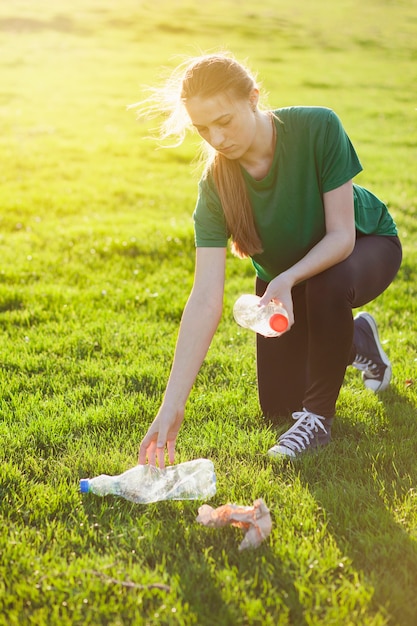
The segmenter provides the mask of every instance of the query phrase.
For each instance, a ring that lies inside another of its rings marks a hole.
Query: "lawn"
[[[2,126],[0,145],[0,626],[260,625],[413,626],[417,621],[417,418],[417,221],[417,4],[411,0],[259,1],[77,0],[70,2],[17,0],[0,5],[0,111]],[[398,225],[404,249],[404,261],[395,283],[367,309],[377,318],[385,348],[393,363],[392,386],[379,397],[364,389],[358,371],[348,371],[339,399],[332,443],[320,453],[291,464],[271,460],[266,454],[278,432],[264,421],[257,401],[253,335],[233,323],[233,300],[254,288],[251,264],[228,255],[224,316],[190,397],[177,446],[178,462],[206,456],[214,462],[218,489],[210,505],[249,504],[262,497],[271,511],[273,532],[257,550],[238,552],[243,533],[237,528],[208,529],[195,522],[200,502],[164,502],[141,506],[118,498],[79,494],[79,479],[103,473],[118,474],[136,463],[139,442],[158,409],[170,369],[178,326],[193,278],[194,254],[192,215],[200,169],[193,159],[199,142],[191,135],[179,149],[163,149],[152,138],[152,122],[139,121],[129,105],[147,96],[146,86],[158,84],[184,56],[226,48],[257,71],[272,107],[301,104],[330,106],[340,115],[365,168],[356,179],[386,201]]]

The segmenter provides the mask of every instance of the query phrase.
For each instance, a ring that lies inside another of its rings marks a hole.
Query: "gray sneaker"
[[[376,393],[387,388],[391,380],[392,370],[391,364],[381,345],[375,320],[369,313],[361,312],[354,317],[354,343],[357,354],[352,364],[356,369],[362,371],[362,378],[366,387]]]
[[[314,450],[329,443],[331,439],[331,429],[332,419],[328,419],[305,410],[293,413],[293,419],[297,421],[291,428],[279,437],[277,444],[268,451],[268,454],[273,457],[287,457],[294,458],[308,451]]]

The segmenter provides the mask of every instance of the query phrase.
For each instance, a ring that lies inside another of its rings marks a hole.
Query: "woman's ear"
[[[251,91],[249,96],[249,100],[251,108],[255,112],[257,106],[259,101],[259,89],[254,87]]]

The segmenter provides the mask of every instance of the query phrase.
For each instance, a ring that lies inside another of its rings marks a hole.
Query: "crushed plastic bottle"
[[[80,480],[80,493],[86,493],[90,492],[100,496],[117,495],[133,502],[145,504],[165,500],[194,500],[212,497],[216,492],[216,478],[213,463],[207,459],[198,459],[167,467],[163,469],[148,465],[138,465],[117,476],[102,475],[92,478]]]
[[[252,330],[266,337],[277,337],[287,330],[288,326],[288,315],[285,309],[272,301],[264,306],[259,306],[260,297],[252,294],[244,294],[238,298],[234,305],[233,314],[236,322],[241,326]]]

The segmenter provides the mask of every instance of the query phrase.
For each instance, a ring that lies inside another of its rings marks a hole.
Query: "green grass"
[[[1,57],[0,214],[0,625],[262,625],[415,625],[417,617],[417,462],[416,458],[417,310],[416,302],[417,6],[411,0],[325,1],[194,1],[74,0],[69,4],[43,0],[0,4]],[[144,86],[154,83],[184,55],[226,47],[259,71],[271,105],[312,104],[331,106],[341,116],[366,169],[357,179],[387,201],[398,224],[404,246],[404,263],[393,286],[367,308],[375,314],[395,369],[391,388],[378,398],[363,389],[358,373],[349,371],[340,395],[333,443],[319,455],[291,464],[272,462],[265,454],[277,435],[262,419],[256,396],[253,337],[233,324],[231,310],[234,298],[253,287],[251,264],[228,257],[224,316],[188,403],[186,420],[178,439],[178,462],[205,455],[215,463],[219,489],[211,504],[248,504],[262,496],[272,512],[273,532],[257,551],[238,553],[239,529],[206,529],[195,522],[199,503],[167,502],[142,507],[117,499],[79,495],[78,478],[122,471],[136,463],[138,445],[159,406],[169,372],[179,321],[193,278],[193,237],[191,215],[196,197],[195,136],[177,150],[160,150],[146,138],[150,128],[125,107],[145,96]]]

